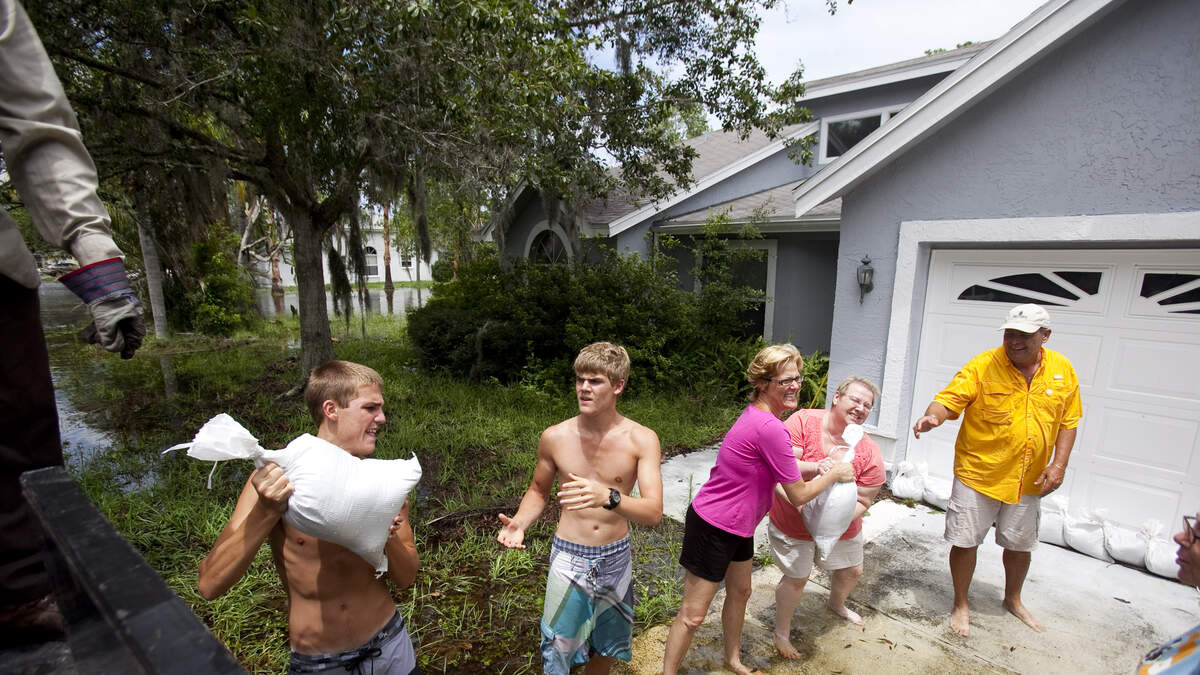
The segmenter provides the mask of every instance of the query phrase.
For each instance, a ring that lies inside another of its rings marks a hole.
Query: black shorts
[[[702,578],[714,582],[721,582],[724,578],[730,563],[750,560],[753,555],[753,537],[744,537],[727,532],[707,522],[689,506],[685,519],[685,529],[679,562],[685,569]]]

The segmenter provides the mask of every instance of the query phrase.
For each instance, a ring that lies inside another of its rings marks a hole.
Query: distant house
[[[390,260],[392,279],[394,283],[413,281],[431,281],[431,266],[440,256],[436,250],[431,253],[430,263],[425,263],[418,254],[410,250],[406,252],[397,250],[395,241],[393,239]],[[384,252],[385,248],[382,235],[382,225],[377,221],[373,221],[362,230],[367,268],[366,282],[381,282],[385,281]],[[280,266],[281,277],[284,286],[296,286],[294,261],[290,255],[285,255]],[[327,261],[323,258],[324,277],[328,285],[330,276]],[[340,250],[344,249],[344,243],[334,243]],[[269,268],[266,272],[269,286]]]
[[[764,291],[767,299],[760,309],[761,332],[768,340],[791,341],[806,352],[830,350],[836,279],[839,263],[856,263],[867,251],[839,248],[840,204],[836,199],[796,215],[791,196],[795,187],[853,146],[987,46],[974,46],[808,83],[804,105],[813,112],[813,122],[787,128],[779,138],[771,140],[759,132],[742,141],[733,133],[710,132],[687,141],[699,153],[693,164],[694,185],[657,202],[639,205],[617,195],[595,201],[583,207],[575,225],[579,234],[601,238],[618,251],[645,255],[660,234],[689,235],[698,233],[710,214],[727,212],[733,224],[747,223],[756,212],[767,215],[760,228],[764,238],[746,241],[745,245],[766,250],[765,259],[737,270],[742,281]],[[566,232],[559,226],[550,227],[541,199],[534,190],[522,186],[515,196],[515,212],[507,232],[505,256],[557,261],[570,255]],[[814,166],[799,165],[790,158],[787,146],[793,140],[815,135]],[[691,260],[681,260],[681,279],[690,288]]]
[[[830,384],[854,373],[882,382],[882,395],[869,424],[887,459],[927,462],[931,474],[949,478],[957,423],[913,441],[910,427],[936,393],[971,355],[1000,344],[999,325],[1008,307],[1025,301],[1047,305],[1054,322],[1050,346],[1071,358],[1081,377],[1085,414],[1063,489],[1074,513],[1101,507],[1113,522],[1137,529],[1149,518],[1169,525],[1195,510],[1200,492],[1200,75],[1200,13],[1194,0],[1051,0],[886,121],[875,131],[791,191],[797,222],[840,203],[840,224],[832,322]],[[855,272],[864,253],[874,260],[874,288],[861,299]]]

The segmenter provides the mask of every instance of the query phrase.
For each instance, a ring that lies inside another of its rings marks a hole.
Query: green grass
[[[184,335],[163,343],[150,339],[134,360],[120,361],[60,335],[51,337],[55,365],[67,374],[58,381],[92,425],[109,432],[116,444],[76,474],[86,493],[251,672],[282,672],[286,662],[286,598],[265,546],[243,579],[221,598],[207,603],[195,591],[197,566],[228,519],[241,486],[252,468],[248,462],[223,462],[214,474],[212,490],[204,489],[211,466],[177,453],[160,457],[160,450],[187,440],[215,413],[228,412],[255,434],[264,447],[279,447],[313,426],[298,398],[282,396],[298,382],[295,318],[275,318],[228,341]],[[571,381],[549,391],[530,386],[475,382],[419,372],[400,318],[368,316],[366,340],[356,316],[348,330],[337,320],[332,325],[336,356],[370,365],[383,375],[388,423],[380,435],[376,457],[419,457],[425,472],[412,510],[421,567],[414,587],[394,594],[417,643],[420,663],[427,672],[539,672],[539,624],[555,508],[528,530],[525,551],[505,551],[495,541],[498,511],[511,513],[528,483],[541,430],[576,413]],[[679,393],[646,395],[621,401],[618,410],[657,431],[666,456],[713,442],[723,434],[745,403],[703,397],[682,384]],[[679,606],[682,574],[677,562],[682,527],[666,518],[657,528],[632,527],[638,632],[670,618]]]

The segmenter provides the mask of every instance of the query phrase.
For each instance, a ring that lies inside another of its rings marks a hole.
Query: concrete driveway
[[[774,589],[781,575],[772,564],[756,572],[742,643],[743,662],[767,673],[1130,673],[1144,652],[1200,622],[1200,595],[1196,590],[1138,569],[1103,562],[1044,542],[1035,552],[1023,595],[1026,605],[1048,627],[1046,633],[1035,633],[1001,607],[1004,580],[1000,551],[990,535],[980,548],[972,592],[972,635],[963,639],[949,630],[948,619],[952,598],[947,559],[950,546],[942,540],[943,514],[931,508],[880,501],[864,517],[866,572],[848,604],[862,615],[866,626],[859,628],[827,611],[828,581],[818,570],[809,582],[793,622],[792,642],[804,658],[791,662],[777,655],[771,637],[774,620]],[[674,458],[664,464],[665,514],[681,519],[691,496],[699,489],[715,458],[715,448]],[[691,673],[723,673],[720,610],[723,595],[719,593],[705,623],[699,630],[681,671]],[[660,673],[667,626],[657,626],[635,640],[634,660],[621,673]]]

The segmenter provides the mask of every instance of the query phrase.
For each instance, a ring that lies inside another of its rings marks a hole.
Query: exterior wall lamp
[[[862,304],[865,294],[873,289],[873,280],[874,272],[869,255],[864,255],[860,265],[857,268],[857,279],[860,290],[860,304]]]

